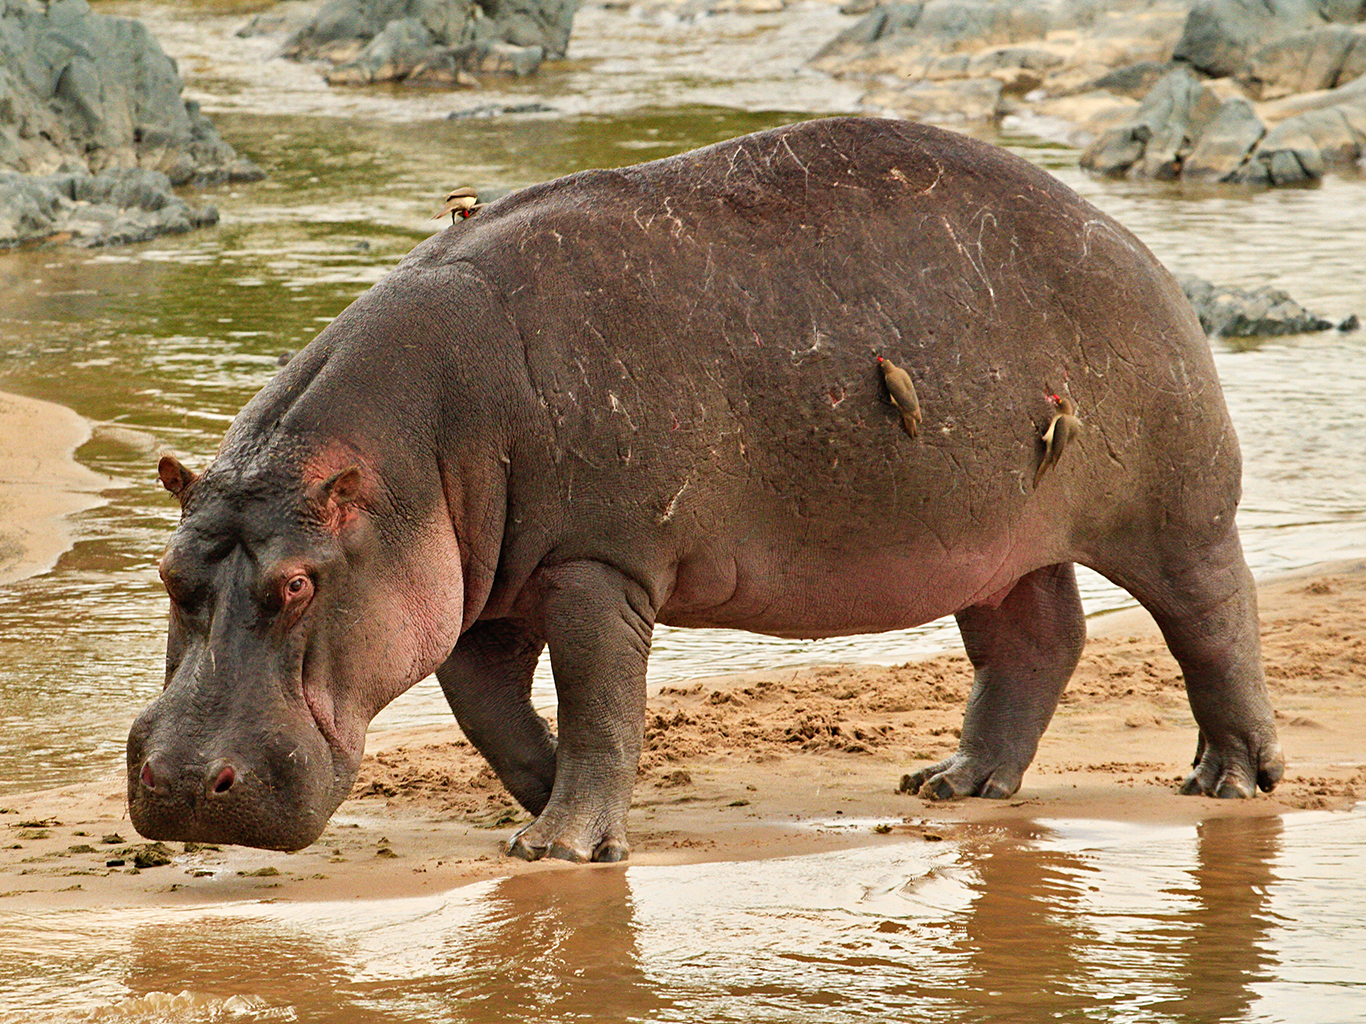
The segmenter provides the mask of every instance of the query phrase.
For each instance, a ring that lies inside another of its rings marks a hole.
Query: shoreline
[[[90,439],[93,427],[83,418],[65,406],[0,391],[0,586],[51,571],[63,553],[71,548],[74,533],[68,517],[97,506],[105,500],[99,493],[110,481],[76,461],[73,453]]]
[[[1244,802],[1176,795],[1197,737],[1177,668],[1145,612],[1121,611],[1091,622],[1086,651],[1019,793],[1009,800],[937,804],[895,792],[901,774],[953,750],[971,675],[963,654],[944,654],[895,666],[818,666],[707,679],[661,689],[648,706],[645,742],[629,824],[634,865],[763,859],[924,838],[929,842],[979,827],[1041,819],[1119,820],[1147,826],[1351,808],[1366,791],[1366,705],[1358,695],[1366,653],[1366,559],[1301,570],[1259,585],[1267,677],[1289,766],[1278,790]],[[295,854],[165,844],[167,863],[136,870],[133,859],[150,846],[133,832],[126,817],[121,774],[0,800],[0,909],[22,910],[201,905],[245,900],[328,901],[430,895],[481,879],[548,870],[586,870],[557,862],[529,864],[503,856],[501,846],[526,818],[452,724],[372,734],[355,788],[317,843]]]

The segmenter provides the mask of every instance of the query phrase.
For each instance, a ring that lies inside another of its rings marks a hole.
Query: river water
[[[1006,828],[977,827],[958,840],[897,842],[850,851],[756,862],[570,869],[480,882],[433,897],[342,903],[235,903],[111,912],[95,909],[0,915],[0,1019],[17,1022],[261,1020],[339,1024],[524,1021],[795,1022],[1130,1022],[1142,1024],[1292,1023],[1339,1024],[1366,1019],[1366,924],[1359,910],[1366,855],[1366,813],[1307,812],[1287,817],[1215,818],[1196,826],[1140,827],[1112,822],[1042,820]]]
[[[801,61],[850,19],[815,1],[778,14],[681,19],[669,8],[637,15],[586,7],[577,20],[570,61],[535,78],[479,93],[328,89],[314,70],[271,58],[274,42],[233,36],[244,16],[139,4],[119,8],[147,19],[226,138],[269,170],[266,181],[205,192],[223,213],[219,228],[121,249],[38,248],[0,254],[0,390],[65,405],[94,425],[79,462],[108,480],[99,506],[74,517],[75,543],[51,571],[0,588],[0,794],[81,780],[119,765],[129,721],[159,689],[166,609],[154,566],[177,510],[155,481],[155,449],[165,444],[199,467],[210,457],[234,412],[275,373],[279,354],[299,348],[437,225],[428,219],[450,186],[469,182],[495,193],[586,167],[631,164],[806,116],[855,110],[859,91],[803,69]],[[1214,836],[1183,831],[1153,864],[1155,837],[1056,822],[1015,857],[984,843],[930,856],[921,847],[863,852],[847,863],[807,858],[754,868],[633,869],[610,875],[616,896],[548,895],[526,878],[482,885],[432,903],[378,907],[372,936],[345,914],[308,927],[286,910],[231,906],[196,915],[51,919],[57,966],[97,961],[78,936],[97,934],[137,962],[137,984],[91,965],[73,1000],[176,988],[152,954],[170,922],[186,936],[174,955],[187,959],[218,928],[246,942],[270,934],[293,966],[353,980],[352,1017],[267,997],[282,1019],[476,1020],[434,979],[451,965],[474,963],[498,944],[468,933],[527,926],[517,907],[599,900],[610,939],[600,950],[560,932],[553,916],[535,932],[610,972],[644,1001],[623,1019],[868,1020],[879,1000],[920,1007],[926,1020],[988,1019],[1024,990],[971,936],[993,930],[986,876],[1017,872],[1019,911],[1061,949],[1055,1007],[1064,1019],[1187,1020],[1175,1007],[1203,970],[1232,1008],[1227,1015],[1188,1019],[1272,1020],[1312,992],[1359,1009],[1360,973],[1318,990],[1314,966],[1287,974],[1283,950],[1330,940],[1361,949],[1361,928],[1321,914],[1322,893],[1300,876],[1306,862],[1366,908],[1355,844],[1366,837],[1361,814],[1336,821],[1312,816],[1257,839],[1256,904],[1232,910],[1251,930],[1239,939],[1206,898],[1202,856]],[[1245,452],[1244,545],[1258,575],[1366,552],[1366,417],[1366,333],[1330,334],[1212,345]],[[1258,193],[1091,180],[1076,171],[1076,151],[1023,136],[996,139],[1037,162],[1134,230],[1172,268],[1236,286],[1275,285],[1331,320],[1366,311],[1366,180],[1340,175],[1315,188]],[[895,661],[954,642],[951,623],[905,633],[807,643],[707,631],[658,631],[651,681],[812,661]],[[431,680],[384,712],[375,728],[450,720]],[[417,919],[435,929],[427,959],[391,961],[390,948]],[[553,109],[527,117],[445,119],[449,112],[532,101]],[[1082,581],[1091,613],[1124,605],[1127,597],[1092,575]],[[729,872],[747,882],[699,911],[689,901]],[[1190,968],[1122,973],[1160,946]],[[594,982],[558,979],[565,1008],[588,1008]],[[781,952],[788,929],[810,930],[803,955]],[[725,941],[711,952],[690,947],[692,929]],[[487,971],[517,968],[516,950],[504,949]],[[834,985],[832,974],[858,966],[856,985]],[[783,888],[817,895],[791,909]],[[348,950],[322,962],[324,939]],[[52,996],[58,968],[36,983]],[[811,924],[818,904],[836,923]],[[1099,994],[1119,976],[1114,1003]],[[365,1018],[370,992],[383,1013]]]

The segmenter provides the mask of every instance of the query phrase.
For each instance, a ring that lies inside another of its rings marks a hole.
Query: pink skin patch
[[[340,534],[367,503],[367,497],[373,492],[375,475],[363,458],[351,449],[335,448],[311,459],[303,466],[302,479],[306,492],[319,508],[324,528],[334,534]]]

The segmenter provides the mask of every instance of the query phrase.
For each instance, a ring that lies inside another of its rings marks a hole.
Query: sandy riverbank
[[[959,824],[1005,818],[1118,818],[1139,823],[1192,821],[1215,815],[1266,815],[1308,808],[1345,808],[1366,792],[1366,561],[1303,573],[1262,586],[1263,650],[1290,768],[1277,792],[1242,803],[1180,797],[1174,791],[1194,749],[1195,733],[1175,664],[1143,612],[1121,613],[1092,622],[1092,637],[1066,696],[1016,799],[939,805],[894,792],[901,774],[954,748],[970,673],[962,655],[946,655],[897,667],[825,667],[706,680],[660,692],[650,703],[646,743],[630,823],[634,863],[760,858],[921,836],[947,837]],[[189,851],[170,843],[171,863],[135,871],[134,859],[146,847],[125,818],[121,779],[110,775],[79,786],[4,798],[0,827],[0,908],[204,903],[239,899],[340,899],[434,892],[477,878],[528,871],[579,870],[559,863],[530,865],[503,857],[499,848],[523,817],[453,725],[448,728],[386,733],[373,740],[354,793],[316,845],[291,855],[232,848]]]
[[[66,517],[100,503],[99,490],[108,483],[104,478],[74,460],[72,452],[90,438],[90,425],[72,410],[48,402],[0,392],[0,585],[47,571],[70,545],[70,532]]]

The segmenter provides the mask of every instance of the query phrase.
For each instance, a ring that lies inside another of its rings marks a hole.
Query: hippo
[[[831,118],[776,128],[638,166],[578,173],[503,196],[415,247],[388,276],[351,304],[244,407],[201,474],[165,455],[157,475],[181,504],[181,519],[159,565],[171,605],[164,690],[133,723],[127,745],[127,794],[132,823],[144,837],[293,850],[313,842],[353,785],[372,716],[433,671],[461,729],[533,819],[507,843],[514,856],[608,862],[628,857],[627,819],[642,737],[653,626],[722,627],[797,639],[903,629],[954,613],[974,674],[957,752],[908,776],[906,787],[936,801],[1015,794],[1083,649],[1086,631],[1073,564],[1094,568],[1151,612],[1183,673],[1199,739],[1184,793],[1243,798],[1274,787],[1284,769],[1261,663],[1255,588],[1235,527],[1242,461],[1205,335],[1178,284],[1133,235],[1037,167],[999,148],[930,126],[873,118]],[[878,356],[907,372],[922,416],[912,433],[886,392]],[[558,699],[556,735],[529,702],[533,670],[547,649]],[[1082,426],[1034,485],[1061,395]]]

